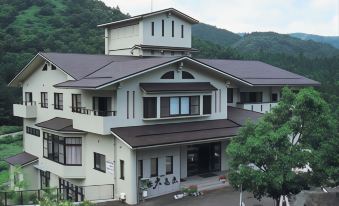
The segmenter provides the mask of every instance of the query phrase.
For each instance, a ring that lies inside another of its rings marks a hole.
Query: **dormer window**
[[[174,71],[170,71],[161,76],[161,79],[174,79]]]
[[[43,67],[42,71],[47,71],[48,66],[46,62]]]
[[[195,79],[194,76],[190,73],[186,71],[182,71],[182,79]]]
[[[51,70],[56,70],[56,66],[52,64],[51,66]]]

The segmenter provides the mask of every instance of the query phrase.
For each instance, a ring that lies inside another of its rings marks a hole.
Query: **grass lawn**
[[[0,135],[1,135],[12,133],[22,131],[22,126],[11,126],[3,125],[5,126],[0,126]]]
[[[17,135],[14,137],[8,136],[0,139],[0,185],[1,185],[7,181],[8,173],[8,164],[4,161],[3,160],[8,157],[19,153],[22,152],[23,148],[22,143],[22,135]]]

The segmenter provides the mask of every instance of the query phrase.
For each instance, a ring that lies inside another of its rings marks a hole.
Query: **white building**
[[[122,193],[126,194],[128,204],[137,204],[139,197],[139,180],[149,178],[148,197],[153,197],[180,190],[181,182],[194,175],[228,170],[227,157],[225,152],[229,139],[235,136],[247,118],[255,120],[274,106],[281,96],[280,92],[283,86],[289,86],[296,89],[307,86],[316,86],[320,83],[258,61],[195,59],[189,55],[196,50],[191,48],[191,26],[196,20],[174,9],[166,9],[99,26],[105,29],[105,55],[96,55],[61,53],[38,53],[14,79],[10,82],[9,86],[22,88],[24,102],[13,105],[14,116],[23,117],[24,133],[24,152],[7,159],[10,164],[22,166],[24,178],[28,180],[29,189],[38,189],[46,187],[58,187],[64,197],[78,201],[84,199],[105,198],[113,194],[116,199]]]

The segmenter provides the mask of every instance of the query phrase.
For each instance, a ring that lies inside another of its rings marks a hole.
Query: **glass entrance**
[[[204,144],[192,145],[188,146],[187,151],[187,172],[188,176],[207,173],[211,172],[220,171],[221,169],[221,146],[220,142],[216,143],[212,143]]]

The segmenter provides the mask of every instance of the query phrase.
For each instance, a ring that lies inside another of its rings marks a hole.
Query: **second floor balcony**
[[[238,102],[237,105],[238,108],[240,108],[248,110],[257,112],[262,113],[270,112],[272,108],[276,106],[279,103],[275,102]]]
[[[73,114],[73,128],[89,132],[96,133],[103,135],[106,135],[111,134],[110,130],[112,127],[112,123],[116,117],[116,111],[98,110],[93,110],[85,108],[74,108],[73,106],[72,110]]]
[[[13,115],[18,117],[27,118],[36,118],[37,116],[37,106],[35,101],[23,101],[17,104],[13,104]]]

